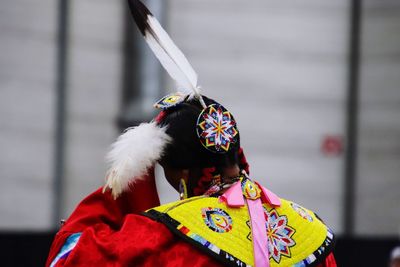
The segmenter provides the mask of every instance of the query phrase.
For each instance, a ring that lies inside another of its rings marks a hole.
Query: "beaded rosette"
[[[203,110],[199,116],[196,129],[200,141],[204,147],[210,151],[218,153],[225,153],[229,151],[231,145],[237,142],[238,136],[238,132],[235,120],[230,112],[225,109],[222,105],[216,104],[212,104]]]

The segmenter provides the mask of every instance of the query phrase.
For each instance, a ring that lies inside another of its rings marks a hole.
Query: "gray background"
[[[350,0],[329,1],[311,0],[282,1],[260,0],[253,1],[225,0],[165,0],[164,25],[195,68],[205,94],[223,103],[234,115],[238,123],[244,148],[251,167],[251,176],[282,197],[295,201],[317,212],[338,233],[343,233],[344,187],[344,154],[326,155],[321,150],[321,144],[326,136],[337,136],[345,142],[345,104],[347,92],[348,66],[349,16]],[[0,174],[2,185],[0,189],[0,230],[47,230],[55,227],[52,217],[54,198],[52,193],[53,183],[56,94],[55,86],[56,66],[57,2],[50,0],[33,1],[15,0],[0,2]],[[103,184],[106,167],[104,156],[118,133],[115,121],[120,110],[122,66],[123,12],[127,7],[124,1],[96,0],[72,0],[70,8],[70,31],[68,64],[65,178],[62,199],[62,214],[65,218],[83,197]],[[393,0],[364,0],[363,17],[360,107],[355,217],[357,235],[399,235],[400,228],[400,88],[400,2]],[[177,199],[177,193],[170,188],[159,173],[158,184],[163,202]],[[166,92],[174,90],[172,83],[166,78],[163,87]]]

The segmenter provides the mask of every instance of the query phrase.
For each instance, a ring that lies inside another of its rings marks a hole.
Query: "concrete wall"
[[[0,54],[0,145],[2,152],[0,159],[0,173],[2,184],[0,188],[0,229],[48,229],[53,226],[52,218],[53,198],[52,192],[54,160],[54,139],[56,91],[55,85],[56,71],[56,61],[57,1],[42,1],[33,3],[24,0],[0,2],[0,27],[1,31]],[[103,0],[70,1],[69,77],[67,88],[66,154],[64,191],[62,197],[65,206],[61,212],[66,218],[79,201],[87,194],[102,184],[105,171],[104,156],[117,133],[115,125],[120,95],[121,63],[122,3]]]
[[[169,0],[166,5],[166,27],[196,69],[205,94],[223,103],[234,115],[239,124],[243,145],[251,166],[251,176],[278,194],[316,211],[337,232],[342,232],[343,154],[328,156],[321,152],[321,143],[325,136],[344,136],[347,68],[348,17],[349,0],[329,1],[308,0],[288,1],[259,0],[248,2],[236,0]],[[47,229],[52,226],[51,215],[55,97],[55,73],[56,1],[44,0],[34,4],[24,0],[0,2],[0,147],[3,152],[0,156],[0,229]],[[119,108],[121,73],[122,13],[125,2],[100,0],[71,1],[69,75],[68,86],[65,190],[63,196],[64,207],[61,212],[65,218],[84,196],[102,184],[106,167],[103,158],[117,134],[115,121]],[[395,0],[389,1],[368,0],[364,9],[363,54],[357,205],[356,221],[358,234],[396,234],[399,230],[400,212],[394,203],[399,202],[399,167],[400,91],[397,87],[399,76],[399,5]],[[159,173],[160,193],[164,202],[177,199],[177,195],[165,182]],[[165,87],[173,90],[167,77]]]
[[[122,2],[103,0],[77,0],[71,2],[70,76],[69,80],[67,136],[66,145],[67,149],[66,162],[64,208],[62,212],[66,218],[79,201],[86,195],[103,184],[106,168],[104,157],[110,145],[114,140],[117,133],[116,120],[121,90],[121,62],[122,22]]]
[[[54,112],[55,108],[54,101],[55,54],[56,8],[54,1],[47,0],[39,1],[17,0],[19,1],[1,1],[0,6],[0,149],[0,177],[1,181],[0,192],[0,229],[46,229],[50,227],[51,207],[51,192],[52,186],[51,179],[53,164],[52,158],[53,154]]]
[[[360,102],[361,100],[360,115],[360,141],[358,166],[357,203],[356,219],[357,233],[365,235],[371,235],[375,234],[384,235],[395,234],[400,235],[400,208],[399,204],[400,174],[400,2],[393,0],[366,0],[364,6],[362,60]]]

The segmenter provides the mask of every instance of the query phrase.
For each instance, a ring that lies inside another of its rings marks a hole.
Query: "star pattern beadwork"
[[[272,257],[275,262],[279,263],[282,256],[291,257],[291,253],[290,248],[296,245],[296,243],[292,237],[296,231],[292,227],[288,226],[287,217],[285,216],[280,216],[277,211],[273,209],[268,212],[264,206],[264,211],[267,218],[267,224],[266,222],[268,241],[268,246],[270,258]]]
[[[212,104],[203,110],[199,116],[197,124],[197,133],[200,140],[204,147],[213,152],[224,153],[228,151],[231,145],[237,142],[238,132],[235,121],[231,113],[222,106],[218,104]]]

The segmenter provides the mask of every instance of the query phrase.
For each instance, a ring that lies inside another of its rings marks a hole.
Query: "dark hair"
[[[160,162],[172,168],[180,168],[184,169],[214,167],[218,169],[240,163],[239,162],[238,155],[238,151],[240,147],[240,139],[238,136],[238,141],[232,145],[227,153],[214,153],[206,149],[201,143],[197,135],[196,126],[198,118],[203,108],[202,107],[197,99],[192,99],[180,104],[176,107],[171,108],[165,111],[165,115],[159,123],[160,126],[167,126],[166,133],[172,137],[173,141],[166,147],[165,152]],[[204,96],[205,105],[218,104],[217,102]]]

